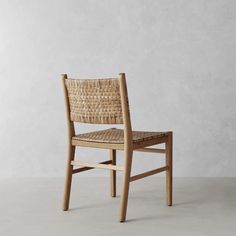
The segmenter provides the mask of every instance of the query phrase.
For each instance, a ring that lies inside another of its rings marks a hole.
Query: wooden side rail
[[[76,166],[80,166],[92,168],[96,168],[105,169],[112,170],[123,171],[124,169],[124,167],[122,166],[118,166],[110,164],[92,163],[82,162],[77,160],[75,161],[71,161],[71,165]]]
[[[164,149],[148,148],[141,148],[139,149],[135,149],[134,151],[146,152],[157,153],[166,153],[166,150]]]
[[[94,169],[94,167],[79,167],[81,168],[73,169],[72,174],[74,174],[89,170]],[[112,164],[112,161],[110,160],[106,161],[105,161],[98,163],[101,164]]]
[[[144,178],[145,177],[153,175],[167,170],[169,168],[166,166],[159,168],[149,171],[133,176],[130,177],[130,182],[140,179]]]

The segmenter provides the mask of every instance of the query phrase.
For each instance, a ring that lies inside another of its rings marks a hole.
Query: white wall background
[[[125,1],[103,0],[99,1],[57,0],[0,0],[0,7],[0,126],[0,177],[40,176],[64,176],[66,157],[66,129],[64,104],[60,74],[67,73],[74,77],[116,76],[120,72],[126,72],[127,77],[133,125],[133,129],[148,130],[174,130],[174,154],[175,176],[236,176],[236,65],[236,0],[132,0]],[[152,154],[136,153],[134,162],[135,172],[152,168],[161,163]],[[82,159],[101,160],[106,159],[107,151],[83,150],[77,153]],[[90,171],[87,175],[108,175],[103,171]],[[121,153],[118,158],[123,160]],[[82,127],[83,132],[88,127]]]

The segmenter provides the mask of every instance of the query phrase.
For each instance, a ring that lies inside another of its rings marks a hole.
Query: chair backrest
[[[89,123],[94,124],[119,124],[130,123],[130,119],[129,110],[127,90],[126,85],[125,74],[119,74],[118,78],[98,79],[88,79],[84,80],[80,79],[69,79],[65,73],[63,76],[63,86],[64,84],[66,102],[68,115],[68,119],[73,122]]]

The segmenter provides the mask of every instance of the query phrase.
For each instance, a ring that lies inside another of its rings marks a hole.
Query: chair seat
[[[112,128],[109,129],[92,132],[80,134],[73,137],[72,139],[77,140],[85,141],[89,142],[106,143],[123,144],[124,142],[124,130],[120,129]],[[133,142],[136,143],[155,139],[169,135],[168,134],[168,132],[159,132],[139,131],[134,131],[132,132],[133,138]]]

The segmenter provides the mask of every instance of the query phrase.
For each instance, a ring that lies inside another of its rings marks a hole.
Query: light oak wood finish
[[[68,137],[68,152],[67,167],[65,185],[64,192],[63,205],[63,209],[64,211],[68,210],[69,206],[70,193],[71,187],[72,175],[73,171],[73,167],[70,162],[74,160],[75,152],[75,148],[76,147],[72,146],[72,138],[75,134],[74,124],[70,119],[70,115],[69,117],[70,110],[68,96],[67,90],[65,86],[65,80],[67,79],[67,75],[65,73],[63,76],[62,74],[63,92],[64,90],[65,104],[67,117]]]
[[[125,167],[123,181],[123,188],[121,197],[120,216],[120,222],[124,222],[126,218],[126,217],[128,198],[130,179],[131,168],[132,162],[133,148],[132,133],[132,129],[131,125],[129,108],[128,97],[125,74],[119,74],[120,86],[121,101],[123,114],[124,126],[125,127],[124,132],[124,149]]]
[[[141,179],[145,177],[153,175],[167,170],[169,168],[166,166],[159,168],[149,171],[143,173],[130,177],[130,182]]]
[[[116,197],[116,170],[111,170],[110,173],[110,183],[111,195],[112,197]],[[110,160],[113,165],[116,165],[116,150],[112,149],[110,149]]]
[[[144,152],[159,153],[166,153],[166,150],[164,149],[148,148],[139,148],[141,149],[137,149],[134,151]]]
[[[166,175],[166,186],[167,204],[168,206],[172,206],[172,202],[173,182],[173,168],[172,151],[173,147],[172,138],[173,137],[172,132],[169,132],[168,137],[168,139],[166,143],[165,142],[166,150],[166,164],[167,168]]]
[[[71,165],[74,166],[78,166],[89,167],[103,169],[113,170],[122,171],[124,170],[124,167],[122,167],[110,164],[106,164],[92,163],[84,162],[76,160],[75,161],[71,161]]]
[[[68,145],[69,143],[66,176],[63,205],[63,210],[68,210],[72,177],[71,175],[96,168],[103,169],[108,169],[110,172],[110,188],[112,197],[116,197],[116,171],[123,171],[123,182],[120,205],[120,222],[125,222],[126,216],[130,183],[131,182],[165,171],[166,171],[166,179],[167,205],[172,205],[172,132],[157,132],[133,131],[131,124],[127,88],[125,74],[121,72],[116,79],[79,80],[69,79],[66,75],[62,75],[67,117],[68,135]],[[131,177],[132,161],[134,151],[144,152],[165,154],[166,160],[166,166],[135,175]],[[75,149],[78,146],[83,147],[109,149],[110,156],[109,160],[98,163],[82,162],[74,159]],[[75,133],[74,122],[100,124],[118,124],[122,123],[124,126],[124,130],[112,129],[76,135]],[[124,152],[124,166],[116,166],[116,150],[120,150]],[[149,147],[158,144],[165,144],[165,149],[153,148]],[[74,170],[73,166],[82,166]]]
[[[74,174],[89,170],[96,168],[94,167],[90,167],[86,166],[88,167],[82,167],[75,169],[73,169],[72,173]],[[97,164],[112,164],[112,161],[110,160],[106,161],[104,161]]]

